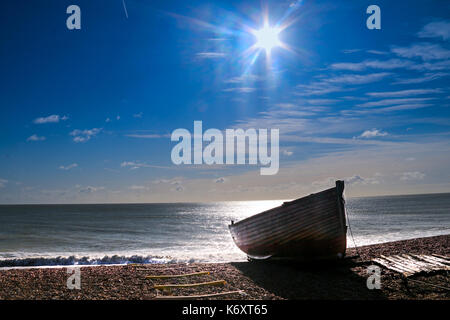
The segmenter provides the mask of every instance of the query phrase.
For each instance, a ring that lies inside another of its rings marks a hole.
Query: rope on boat
[[[355,251],[356,251],[358,257],[360,257],[360,252],[359,254],[358,246],[357,246],[355,241],[354,238],[352,230],[350,223],[349,215],[347,213],[346,215],[347,223],[349,228],[351,237],[355,247]],[[343,196],[342,199],[344,203],[344,206],[346,201],[345,200]]]

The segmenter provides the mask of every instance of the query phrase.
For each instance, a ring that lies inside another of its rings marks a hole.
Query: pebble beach
[[[389,255],[405,253],[449,255],[450,235],[445,235],[371,245],[347,250],[347,258],[338,262],[324,262],[311,264],[277,261],[253,262],[171,264],[153,264],[110,266],[80,266],[81,289],[67,289],[67,279],[71,276],[67,272],[67,267],[37,268],[20,268],[0,270],[0,299],[13,300],[19,299],[32,300],[109,300],[114,299],[125,300],[160,299],[164,297],[203,295],[228,292],[236,292],[226,295],[201,298],[199,299],[241,299],[246,300],[261,299],[265,300],[296,299],[370,300],[375,299],[426,299],[449,300],[450,292],[444,288],[449,287],[449,271],[444,271],[415,275],[414,279],[424,283],[405,281],[401,275],[395,272],[382,268],[381,289],[369,290],[366,285],[367,277],[367,267],[372,264],[371,260],[381,255]],[[224,284],[213,286],[209,285],[197,287],[156,290],[154,285],[199,283],[224,280]],[[176,275],[204,271],[210,273],[187,277],[158,279],[147,279],[148,275]]]

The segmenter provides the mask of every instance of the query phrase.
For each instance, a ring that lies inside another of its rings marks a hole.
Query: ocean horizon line
[[[184,201],[162,202],[94,202],[72,203],[6,203],[0,203],[0,207],[3,206],[35,206],[72,205],[148,205],[153,204],[157,205],[166,204],[198,204],[202,203],[206,204],[211,203],[240,202],[250,202],[273,201],[291,201],[298,198],[309,195],[304,193],[304,195],[300,195],[295,198],[279,199],[259,199],[237,200],[229,200],[207,201]],[[370,198],[391,197],[414,196],[435,195],[439,195],[450,194],[450,191],[446,192],[415,193],[377,195],[355,196],[346,196],[345,199],[357,199]]]

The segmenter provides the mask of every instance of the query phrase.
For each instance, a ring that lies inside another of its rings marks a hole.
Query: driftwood
[[[398,255],[388,256],[380,255],[380,257],[372,260],[374,262],[396,272],[401,273],[405,278],[418,273],[427,272],[425,273],[441,270],[450,270],[450,260],[448,257],[437,255],[421,255],[407,254]]]
[[[245,292],[241,290],[237,290],[235,291],[231,291],[218,293],[208,294],[199,295],[181,296],[157,296],[152,300],[186,300],[204,298],[214,297],[227,295],[236,294],[245,294]]]
[[[378,259],[373,259],[372,261],[382,266],[386,267],[386,268],[397,272],[400,273],[405,276],[408,276],[410,273],[404,269],[400,267],[398,267],[387,261],[386,260],[377,258]]]
[[[225,285],[227,281],[223,280],[217,280],[219,281],[214,281],[198,283],[186,284],[174,284],[156,285],[155,284],[154,289],[165,289],[182,288],[195,287],[211,285],[212,286]]]
[[[407,280],[410,281],[418,283],[427,285],[438,288],[446,290],[449,290],[450,292],[450,288],[441,286],[426,282],[417,280],[409,279]]]
[[[440,266],[444,267],[444,268],[450,265],[450,262],[446,262],[445,260],[439,259],[434,258],[436,257],[430,256],[421,256],[413,255],[413,256],[431,263],[433,263]]]
[[[170,275],[149,275],[144,278],[149,279],[158,279],[175,278],[186,277],[200,275],[208,275],[211,273],[207,271],[203,271],[205,272],[200,272],[184,274]]]
[[[440,260],[440,261],[444,261],[443,262],[450,265],[450,257],[442,256],[443,255],[432,254],[432,256]]]

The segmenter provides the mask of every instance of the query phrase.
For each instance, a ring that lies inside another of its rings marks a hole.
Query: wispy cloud
[[[423,28],[417,35],[422,38],[441,38],[444,40],[449,40],[450,38],[450,21],[435,21],[430,23],[429,23],[423,27]]]
[[[341,51],[346,54],[350,54],[354,53],[359,52],[362,50],[360,49],[345,49]]]
[[[364,177],[360,175],[356,174],[348,177],[341,178],[339,178],[344,180],[346,184],[347,185],[351,186],[356,185],[370,185],[379,184],[381,180],[379,180],[382,175],[378,173],[371,177]],[[328,178],[321,180],[313,181],[311,186],[323,188],[333,186],[338,178],[334,177],[328,177]]]
[[[436,98],[432,98],[426,97],[428,98],[410,98],[390,99],[385,99],[377,101],[367,102],[362,104],[356,105],[359,107],[370,107],[385,106],[394,105],[409,104],[422,103]]]
[[[72,164],[65,166],[63,165],[59,166],[59,169],[62,170],[68,170],[78,167],[78,164],[76,163],[72,163]]]
[[[185,189],[186,188],[182,185],[175,185],[174,189],[170,190],[172,191],[183,192]]]
[[[360,62],[344,62],[334,63],[330,65],[330,68],[334,70],[359,71],[362,71],[370,68],[383,70],[404,69],[422,71],[432,71],[445,70],[450,69],[450,60],[440,60],[428,61],[420,63],[409,60],[401,59],[392,59],[383,61],[379,60],[367,60]]]
[[[73,141],[78,143],[83,142],[85,142],[89,140],[93,137],[95,136],[102,131],[102,128],[92,128],[94,129],[77,130],[79,129],[74,130],[71,132],[70,133],[71,136],[74,136]]]
[[[119,165],[122,167],[128,167],[132,170],[135,170],[141,168],[155,168],[166,169],[170,167],[151,165],[141,161],[124,161]]]
[[[142,118],[143,116],[143,112],[140,112],[136,114],[133,114],[133,117],[136,118]]]
[[[343,113],[351,115],[352,114],[356,115],[369,114],[379,114],[393,112],[398,111],[411,110],[434,106],[432,105],[434,104],[418,103],[412,103],[410,104],[404,104],[381,108],[376,109],[370,108],[371,109],[357,110],[344,110]]]
[[[373,92],[365,93],[369,96],[374,97],[407,97],[420,95],[429,94],[441,93],[443,91],[442,90],[438,88],[436,89],[418,89],[402,90],[398,91],[378,92]]]
[[[287,109],[289,110],[272,110],[260,112],[259,114],[265,116],[272,118],[279,118],[298,117],[307,117],[316,115],[316,112],[297,110],[291,110]]]
[[[105,187],[102,186],[98,187],[88,186],[84,187],[80,186],[76,186],[78,187],[79,194],[80,193],[88,194],[103,190],[105,190]]]
[[[144,163],[136,161],[123,161],[120,166],[123,167],[129,167],[133,170],[149,166],[145,163]]]
[[[148,186],[138,185],[132,185],[127,188],[134,191],[145,191],[149,190],[149,187]]]
[[[356,185],[360,184],[364,185],[369,184],[379,184],[380,182],[379,180],[380,174],[375,174],[374,177],[368,177],[364,178],[358,175],[355,175],[350,177],[344,178],[344,181],[349,185]]]
[[[426,175],[423,173],[418,171],[415,171],[411,172],[403,172],[401,175],[400,180],[408,181],[413,180],[423,180]]]
[[[279,103],[274,106],[281,108],[282,109],[291,109],[297,107],[297,105],[293,103]]]
[[[313,83],[305,85],[304,84],[300,84],[296,87],[299,89],[296,93],[298,95],[302,96],[323,95],[331,93],[336,92],[344,91],[345,89],[340,86],[329,84],[331,83],[323,82],[313,82]]]
[[[442,73],[426,73],[426,74],[422,76],[417,78],[413,78],[401,79],[394,82],[393,84],[415,84],[427,82],[439,79],[443,77],[448,76],[450,75],[450,73],[444,73],[440,72]]]
[[[241,83],[252,82],[263,81],[264,79],[265,78],[260,76],[249,74],[244,74],[244,75],[236,77],[233,77],[224,81],[226,83],[234,84]]]
[[[349,85],[357,85],[366,84],[379,81],[391,75],[391,73],[385,72],[381,72],[379,73],[374,73],[359,75],[361,74],[346,74],[322,79],[318,81],[313,82],[309,84],[299,84],[296,88],[301,89],[295,93],[300,96],[317,95],[321,95],[348,90],[350,89],[343,87]]]
[[[352,85],[365,84],[374,82],[379,81],[385,78],[391,74],[392,73],[382,72],[380,73],[373,73],[361,75],[356,74],[352,74],[342,75],[326,79],[325,82],[337,84],[348,84]]]
[[[235,88],[229,88],[222,90],[225,92],[230,92],[247,93],[255,92],[256,88],[248,87],[237,87]]]
[[[391,51],[399,56],[406,58],[420,58],[425,61],[431,60],[435,60],[446,59],[450,58],[450,51],[444,48],[438,44],[424,43],[417,43],[419,44],[414,44],[408,47],[392,47]]]
[[[43,141],[47,139],[43,136],[38,136],[35,134],[34,134],[26,139],[28,140],[26,141]]]
[[[291,4],[290,2],[289,8],[297,9],[298,8],[302,5],[304,1],[302,0],[297,0],[293,1]]]
[[[0,179],[0,188],[4,188],[8,182],[8,180],[4,179]]]
[[[216,183],[222,184],[226,182],[227,180],[226,178],[222,177],[218,178],[213,181]]]
[[[160,179],[152,181],[153,184],[181,184],[181,182],[183,179],[183,177],[173,177],[175,178],[167,179]]]
[[[308,102],[306,103],[313,105],[322,105],[333,104],[339,101],[336,99],[310,99],[306,101]]]
[[[367,54],[368,53],[379,55],[388,55],[389,53],[389,52],[377,50],[367,50]]]
[[[44,117],[40,117],[33,120],[33,123],[37,124],[56,123],[67,120],[69,118],[66,116],[62,116],[62,117],[58,115],[49,115],[51,116]]]
[[[393,69],[404,68],[412,66],[414,63],[408,60],[394,59],[382,61],[378,60],[367,60],[362,62],[352,63],[345,62],[343,63],[335,63],[331,64],[330,68],[336,70],[362,71],[368,68],[389,70]]]
[[[170,134],[126,134],[125,136],[127,137],[145,139],[153,139],[166,138],[170,138]]]
[[[181,192],[185,191],[185,186],[183,186],[183,180],[185,180],[181,177],[175,177],[171,179],[161,179],[153,181],[153,184],[157,184],[168,185],[170,186],[170,191]]]
[[[219,59],[227,57],[225,53],[215,52],[201,52],[196,54],[197,57],[203,59]]]
[[[450,60],[439,60],[441,61],[427,62],[416,64],[411,66],[410,69],[420,71],[434,71],[445,70],[450,69]]]
[[[386,136],[389,134],[386,132],[384,132],[380,130],[376,129],[371,129],[373,130],[367,130],[363,132],[360,136],[362,138],[368,138],[381,137]]]

